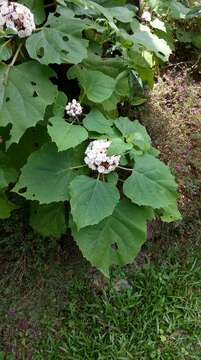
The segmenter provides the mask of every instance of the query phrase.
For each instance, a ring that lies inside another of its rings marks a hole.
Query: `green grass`
[[[142,360],[146,359],[175,360],[201,359],[201,254],[200,247],[189,249],[187,258],[185,249],[176,245],[164,255],[159,265],[148,262],[142,267],[131,266],[123,271],[114,270],[110,284],[101,293],[93,291],[91,278],[87,272],[86,264],[78,264],[78,276],[63,264],[45,265],[34,275],[32,273],[20,287],[13,281],[1,288],[0,297],[2,306],[0,312],[1,323],[0,328],[0,350],[14,353],[14,359],[53,360]],[[122,292],[115,291],[115,282],[120,279],[126,279],[132,287]],[[87,274],[80,276],[83,272]]]

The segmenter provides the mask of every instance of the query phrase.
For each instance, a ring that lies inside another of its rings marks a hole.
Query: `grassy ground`
[[[17,211],[11,219],[0,223],[1,236],[0,243],[0,360],[118,360],[201,360],[201,354],[201,227],[200,188],[201,180],[200,165],[201,161],[200,144],[201,135],[200,100],[200,85],[189,81],[185,72],[179,74],[171,69],[171,75],[166,74],[162,80],[155,87],[147,108],[141,115],[141,119],[146,125],[161,153],[162,158],[170,165],[178,180],[180,192],[180,208],[183,215],[183,222],[162,226],[159,222],[152,224],[150,239],[143,248],[139,257],[134,264],[124,269],[113,269],[111,281],[107,282],[82,259],[76,249],[72,251],[69,244],[58,244],[52,239],[43,239],[31,231],[27,224],[26,214]]]
[[[8,354],[14,353],[14,357],[6,357],[2,355],[2,359],[27,359],[41,360],[45,359],[92,360],[123,360],[130,359],[141,360],[146,359],[179,360],[200,359],[201,351],[201,246],[197,238],[197,243],[186,246],[174,244],[168,252],[161,253],[160,260],[156,263],[150,262],[148,255],[153,251],[153,245],[149,242],[146,247],[146,254],[143,266],[135,264],[121,271],[114,269],[111,282],[103,288],[96,283],[101,280],[98,274],[90,272],[87,264],[78,261],[68,266],[59,259],[38,260],[38,265],[32,262],[26,270],[26,275],[21,279],[19,270],[23,271],[15,262],[11,279],[11,266],[4,270],[4,276],[1,281],[0,296],[0,349]],[[71,269],[77,267],[77,273]]]

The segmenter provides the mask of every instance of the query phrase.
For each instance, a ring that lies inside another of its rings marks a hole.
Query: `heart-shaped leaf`
[[[94,266],[104,273],[105,276],[109,276],[109,269],[111,265],[118,265],[122,266],[131,262],[132,262],[138,253],[147,236],[147,229],[146,220],[150,218],[151,213],[146,209],[133,204],[128,200],[122,200],[115,209],[113,214],[105,219],[97,225],[89,226],[79,231],[78,232],[74,224],[71,224],[72,231],[74,238],[83,254],[91,263]]]
[[[113,126],[113,122],[111,119],[107,119],[101,112],[95,109],[92,109],[89,114],[87,114],[83,122],[84,126],[86,127],[88,131],[96,132],[102,134],[112,135],[113,134],[113,130],[111,128],[112,124]]]
[[[4,219],[9,218],[10,215],[12,211],[18,208],[18,206],[17,206],[8,200],[8,199],[4,193],[0,193],[0,219]]]
[[[105,100],[109,98],[112,94],[114,92],[116,83],[114,79],[111,77],[99,71],[96,71],[83,69],[80,73],[79,76],[79,80],[80,84],[89,100],[96,103],[101,103]]]
[[[54,203],[46,205],[39,205],[39,204],[35,202],[31,204],[30,224],[34,230],[35,230],[44,236],[53,236],[58,238],[59,237],[66,231],[65,219],[64,204],[62,203]]]
[[[132,175],[128,177],[124,184],[123,188],[125,195],[131,199],[135,204],[149,206],[155,209],[166,208],[168,207],[168,205],[176,204],[177,194],[177,185],[174,178],[171,173],[169,168],[162,162],[151,155],[147,154],[145,155],[136,157],[135,162],[135,166]]]
[[[29,61],[10,68],[6,65],[0,65],[0,126],[5,126],[10,123],[12,124],[10,143],[14,142],[18,142],[22,135],[23,135],[27,128],[34,126],[39,120],[43,120],[44,115],[47,105],[53,102],[57,92],[55,87],[51,82],[49,78],[53,75],[53,72],[48,68],[33,61]]]
[[[86,130],[83,126],[79,125],[75,125],[67,123],[63,118],[57,116],[50,119],[49,120],[48,132],[51,137],[53,142],[55,142],[59,151],[63,151],[75,147],[88,138],[88,134]]]
[[[112,214],[113,211],[119,200],[119,193],[117,189],[113,183],[109,183],[101,181],[97,179],[91,178],[87,176],[78,176],[71,182],[70,186],[70,190],[71,200],[70,199],[72,215],[78,229],[91,225],[99,223],[103,219],[108,216]]]
[[[21,175],[13,191],[17,192],[29,200],[36,200],[43,204],[48,204],[54,202],[64,201],[69,199],[69,185],[75,175],[74,167],[80,165],[80,154],[76,159],[76,153],[74,153],[70,150],[62,152],[58,152],[55,144],[46,144],[39,150],[31,154],[22,170]]]
[[[51,63],[58,63],[56,64],[67,63],[76,64],[80,63],[83,59],[87,57],[87,53],[88,41],[82,38],[82,32],[86,25],[84,21],[80,19],[73,17],[73,12],[68,9],[58,9],[56,13],[50,14],[47,22],[41,31],[31,35],[26,42],[26,46],[30,57],[37,60],[43,64],[47,65]]]

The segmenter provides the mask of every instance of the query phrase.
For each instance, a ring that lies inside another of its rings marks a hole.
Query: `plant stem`
[[[8,66],[11,67],[14,65],[17,59],[19,53],[22,46],[22,43],[20,43],[15,53],[11,62]]]
[[[118,166],[118,168],[123,170],[130,171],[131,171],[132,173],[133,169],[120,166]]]
[[[44,27],[39,27],[41,28],[37,28],[33,31],[36,32],[43,30]]]
[[[52,3],[44,5],[44,8],[53,7],[51,6],[56,6],[56,2],[52,2]]]
[[[80,168],[88,166],[86,165],[81,165],[77,166],[69,168],[69,170],[77,169]]]
[[[14,65],[16,61],[20,51],[23,44],[21,43],[20,43],[16,51],[10,64],[8,65],[7,70],[5,73],[4,80],[4,84],[6,84],[8,79],[9,72]]]

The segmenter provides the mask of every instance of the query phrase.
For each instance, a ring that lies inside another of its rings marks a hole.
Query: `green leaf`
[[[58,238],[66,231],[64,204],[62,203],[53,203],[46,205],[39,205],[38,203],[34,202],[31,204],[30,223],[30,224],[34,230],[40,233],[41,235],[46,236],[52,236]]]
[[[78,229],[91,225],[99,223],[103,219],[108,216],[112,214],[113,211],[119,200],[119,193],[116,187],[112,183],[108,183],[92,178],[85,176],[78,176],[71,182],[70,186],[70,190],[71,200],[70,199],[72,215]]]
[[[116,155],[121,155],[128,151],[132,149],[133,145],[131,144],[127,144],[120,138],[116,138],[112,139],[112,142],[108,149],[107,153],[109,156]]]
[[[11,162],[8,156],[4,153],[0,151],[0,191],[7,187],[10,183],[14,183],[16,181],[17,177],[17,172],[13,167]]]
[[[8,47],[6,44],[6,42],[0,39],[0,60],[6,61],[10,59],[12,55],[12,48]]]
[[[104,115],[99,111],[95,109],[92,109],[89,114],[87,114],[83,122],[84,126],[86,127],[88,131],[96,132],[102,134],[112,135],[113,134],[113,130],[111,128],[112,124],[113,126],[113,121],[110,119],[106,119]]]
[[[23,135],[27,128],[34,126],[38,121],[43,119],[47,105],[52,103],[56,95],[56,87],[51,82],[49,78],[53,75],[53,72],[48,68],[33,61],[29,61],[13,67],[11,69],[6,65],[0,65],[0,125],[5,127],[8,123],[12,123],[11,138],[10,142],[18,142],[22,135]]]
[[[191,43],[196,47],[200,49],[201,47],[201,34],[199,32],[187,31],[189,32],[179,29],[176,30],[177,39],[181,42],[187,43]]]
[[[16,205],[9,201],[4,193],[0,193],[0,219],[4,219],[9,218],[12,211],[18,208]]]
[[[23,4],[29,8],[34,15],[34,19],[36,24],[41,24],[45,19],[44,2],[43,0],[20,0],[18,2]]]
[[[114,6],[116,7],[108,8],[113,18],[115,18],[119,21],[123,23],[129,23],[133,18],[135,14],[134,12],[130,10],[125,6],[124,7],[120,6]]]
[[[95,13],[103,15],[108,21],[108,23],[112,29],[114,31],[118,31],[118,29],[113,20],[113,18],[109,10],[105,7],[100,5],[93,1],[89,0],[73,0],[73,3],[76,5],[81,6],[81,8],[85,8],[86,10],[90,9],[95,10]]]
[[[151,144],[151,140],[144,126],[141,125],[138,120],[132,121],[130,120],[126,117],[121,117],[114,121],[115,125],[122,134],[126,139],[128,143],[132,143],[140,148],[141,150],[146,151],[150,148]]]
[[[118,174],[115,172],[109,172],[111,173],[107,174],[107,182],[111,183],[116,186],[118,182]]]
[[[55,100],[52,111],[53,111],[53,115],[58,116],[59,116],[63,117],[65,113],[65,107],[67,103],[68,100],[66,94],[61,91],[59,91]]]
[[[143,156],[136,157],[135,162],[135,166],[132,175],[128,177],[124,184],[123,188],[124,194],[132,200],[135,204],[149,206],[155,209],[166,208],[173,203],[176,203],[177,195],[177,185],[174,178],[171,173],[168,167],[162,162],[151,155],[147,154]]]
[[[177,19],[185,19],[186,15],[189,13],[190,9],[191,8],[188,8],[180,2],[173,0],[172,0],[170,4],[170,12],[171,16]]]
[[[161,215],[161,220],[165,222],[171,222],[175,221],[180,220],[182,219],[181,215],[177,207],[177,205],[175,201],[172,201],[174,202],[167,207],[168,208],[162,209],[164,210],[162,216]]]
[[[190,19],[196,17],[200,17],[201,15],[201,5],[199,5],[194,7],[187,13],[186,18],[186,19]]]
[[[83,126],[79,125],[75,125],[67,123],[63,118],[57,116],[49,119],[48,132],[51,137],[53,142],[55,142],[59,151],[63,151],[75,147],[88,138],[88,134],[86,130]]]
[[[183,30],[179,28],[177,30],[176,28],[176,33],[177,39],[181,42],[185,43],[189,43],[192,42],[192,35],[191,31],[188,32]]]
[[[150,51],[155,53],[157,57],[161,58],[164,61],[168,61],[169,57],[172,52],[171,48],[170,47],[164,39],[158,37],[154,34],[153,34],[149,31],[138,31],[133,35],[131,37],[135,43]]]
[[[33,34],[27,39],[26,44],[27,50],[31,58],[35,59],[42,63],[46,65],[54,63],[60,64],[63,63],[77,64],[87,57],[87,53],[88,41],[82,38],[82,32],[86,25],[84,21],[77,18],[73,18],[73,12],[67,9],[64,11],[57,10],[57,15],[49,14],[48,20],[46,24],[41,31]]]
[[[48,134],[47,135],[47,130],[45,126],[42,126],[38,124],[34,127],[28,128],[21,138],[18,144],[15,143],[11,144],[11,145],[7,151],[7,153],[9,157],[14,168],[20,170],[21,167],[26,163],[27,159],[31,153],[39,149],[45,143],[46,143],[51,140]]]
[[[123,98],[128,97],[133,95],[133,91],[131,94],[131,88],[129,82],[129,80],[128,71],[123,71],[117,76],[116,81],[116,88],[115,92],[118,96],[123,97]]]
[[[150,22],[150,24],[152,27],[153,28],[164,32],[168,31],[166,29],[166,26],[164,22],[157,18],[154,19],[154,20]]]
[[[72,232],[75,240],[83,254],[91,263],[94,266],[104,273],[105,276],[109,276],[109,269],[111,265],[118,265],[122,266],[132,262],[139,252],[142,245],[146,241],[147,231],[146,220],[150,217],[146,209],[133,204],[126,200],[122,200],[115,209],[113,214],[97,225],[87,227],[78,231],[77,231],[75,226],[72,226]]]
[[[69,199],[69,184],[77,173],[72,168],[81,164],[80,154],[76,159],[76,154],[71,150],[63,152],[58,152],[55,144],[46,144],[39,150],[31,154],[22,170],[19,180],[13,190],[29,200],[36,200],[43,204],[48,204],[54,202],[64,201]]]
[[[80,73],[79,76],[79,80],[80,84],[89,100],[96,103],[100,103],[107,99],[111,96],[115,89],[115,84],[116,84],[115,80],[111,77],[99,71],[96,71],[83,69]]]

